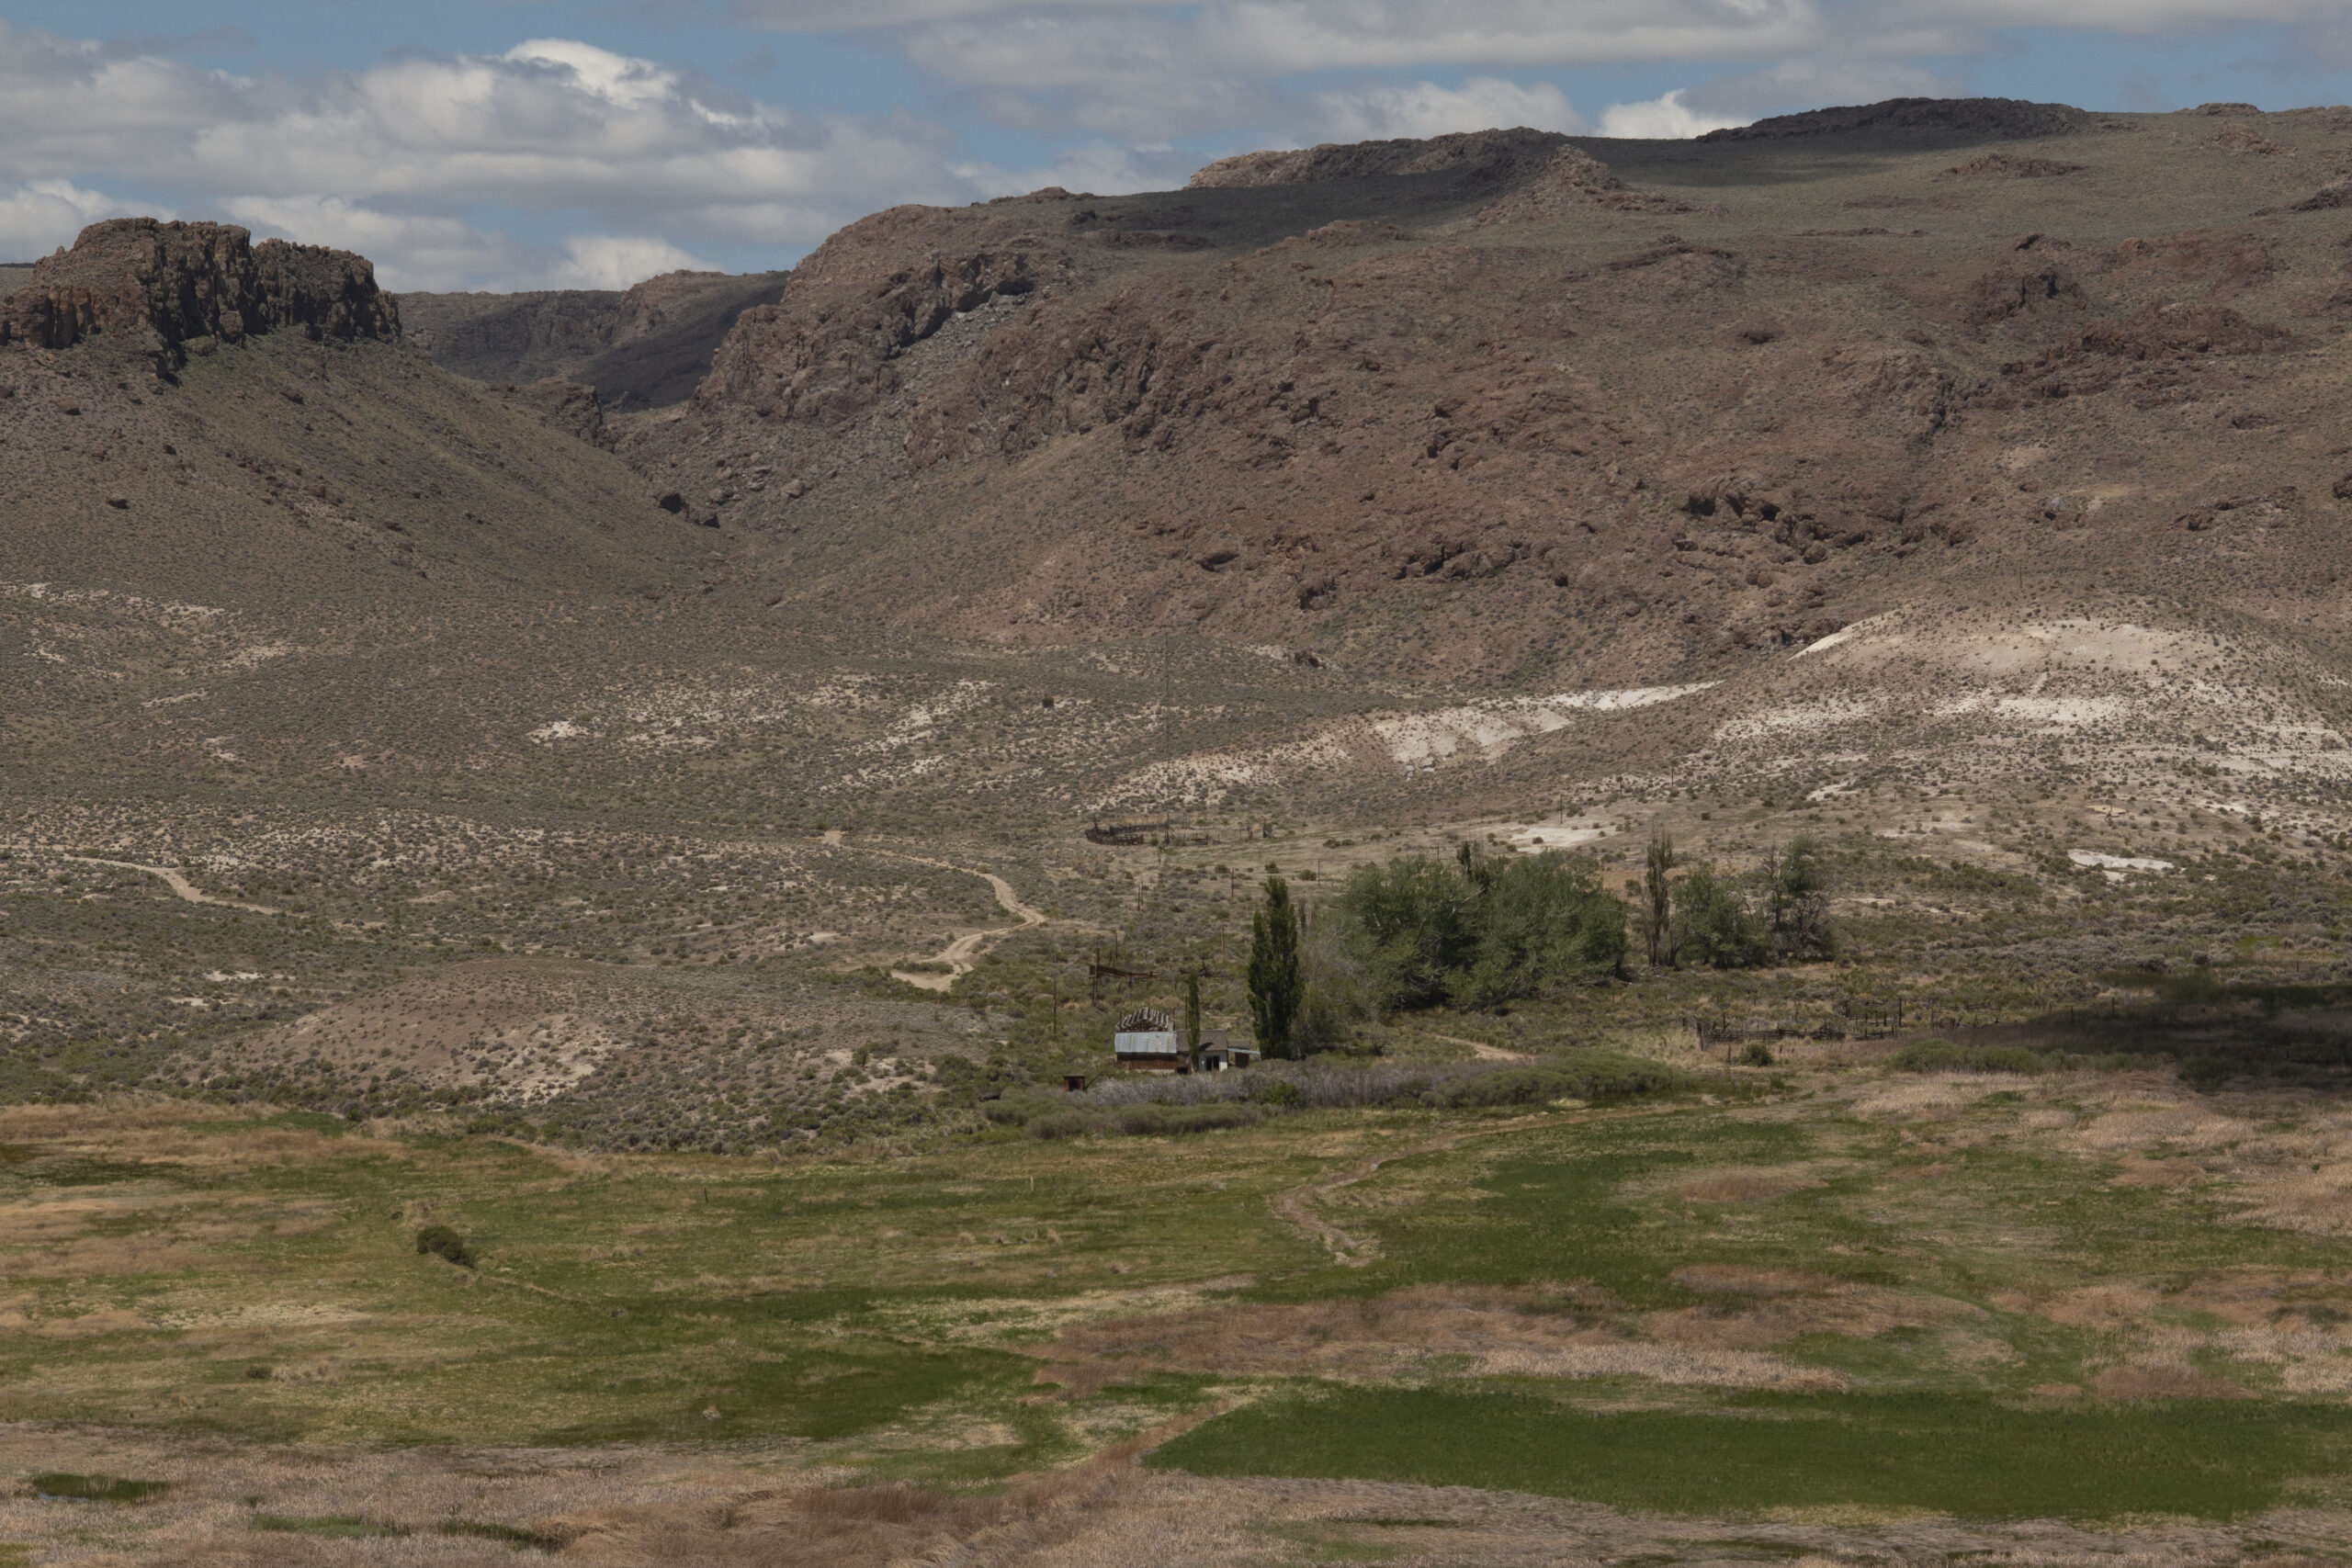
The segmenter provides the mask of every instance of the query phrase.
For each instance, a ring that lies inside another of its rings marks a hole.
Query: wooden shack
[[[1130,1012],[1119,1021],[1114,1042],[1114,1063],[1124,1069],[1143,1071],[1190,1072],[1191,1061],[1174,1021],[1158,1010],[1146,1008]]]

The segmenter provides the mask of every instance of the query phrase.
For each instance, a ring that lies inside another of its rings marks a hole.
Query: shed
[[[1120,1066],[1132,1070],[1190,1072],[1191,1062],[1174,1021],[1154,1009],[1142,1009],[1130,1012],[1119,1021],[1114,1042],[1114,1059]]]
[[[1249,1066],[1260,1060],[1262,1053],[1253,1043],[1237,1041],[1222,1033],[1204,1033],[1198,1058],[1200,1071],[1219,1071]]]

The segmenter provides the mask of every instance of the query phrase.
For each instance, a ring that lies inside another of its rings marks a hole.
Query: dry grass
[[[955,1563],[969,1568],[1244,1568],[1296,1561],[1400,1561],[1454,1568],[1529,1568],[1575,1562],[1771,1557],[1821,1564],[1928,1561],[1990,1553],[2016,1568],[2077,1568],[2125,1561],[2137,1568],[2231,1568],[2258,1559],[2267,1568],[2333,1561],[2352,1518],[2338,1509],[2290,1510],[2222,1529],[2150,1519],[2087,1529],[2047,1520],[1980,1530],[1938,1517],[1859,1509],[1778,1510],[1760,1519],[1663,1518],[1515,1494],[1379,1483],[1202,1479],[1132,1469],[1137,1450],[1173,1435],[1166,1429],[989,1497],[889,1483],[854,1488],[772,1451],[695,1458],[662,1450],[357,1452],[181,1442],[167,1448],[133,1437],[23,1427],[0,1429],[0,1467],[17,1476],[48,1468],[169,1481],[166,1491],[139,1506],[44,1502],[23,1491],[0,1497],[0,1539],[30,1546],[40,1562],[87,1568],[483,1568],[548,1560],[508,1540],[440,1530],[455,1520],[548,1541],[562,1561],[601,1568],[867,1568]],[[254,1529],[261,1514],[296,1520],[350,1518],[395,1533],[342,1538]]]
[[[1310,1375],[1346,1380],[1412,1378],[1455,1368],[1479,1375],[1568,1378],[1641,1377],[1673,1384],[1786,1389],[1844,1386],[1839,1378],[1746,1348],[1724,1335],[1683,1337],[1685,1343],[1645,1333],[1611,1310],[1606,1297],[1589,1290],[1415,1286],[1374,1298],[1284,1304],[1239,1303],[1069,1325],[1037,1353],[1049,1359],[1038,1381],[1057,1385],[1057,1399],[1080,1398],[1157,1371],[1228,1377]]]

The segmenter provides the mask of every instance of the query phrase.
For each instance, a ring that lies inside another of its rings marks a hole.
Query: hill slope
[[[787,274],[769,273],[741,276],[680,272],[645,280],[626,290],[565,290],[507,294],[409,294],[400,298],[408,340],[444,368],[481,381],[521,383],[558,376],[591,387],[608,409],[663,408],[684,400],[709,370],[713,352],[745,308],[775,300]]]
[[[1576,142],[1522,132],[1231,161],[1184,192],[1106,199],[1052,191],[970,209],[894,209],[843,230],[799,267],[783,302],[745,313],[684,418],[631,424],[620,448],[743,536],[734,572],[745,592],[978,638],[1060,644],[1145,627],[1281,643],[1390,674],[1627,681],[1725,672],[1910,599],[1993,581],[2019,606],[2139,592],[2221,604],[2260,623],[2340,634],[2342,436],[2330,412],[2346,293],[2340,222],[2319,194],[2352,149],[2342,115],[2027,117],[2063,134],[2019,140],[2017,114],[1962,104],[1935,118],[1913,105],[1887,133],[1860,112],[1710,144]]]

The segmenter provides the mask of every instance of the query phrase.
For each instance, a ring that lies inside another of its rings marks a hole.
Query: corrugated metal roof
[[[1174,1032],[1126,1032],[1114,1034],[1114,1055],[1174,1055],[1182,1054],[1181,1037]]]

